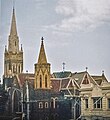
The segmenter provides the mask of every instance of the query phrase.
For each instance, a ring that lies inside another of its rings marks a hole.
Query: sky
[[[110,81],[110,23],[110,0],[52,0],[0,0],[0,76],[4,75],[3,74],[3,68],[4,46],[8,44],[8,38],[10,31],[11,19],[12,15],[12,11],[13,5],[15,8],[17,28],[20,44],[23,44],[24,58],[24,73],[27,69],[30,73],[34,73],[34,64],[37,63],[38,57],[41,41],[41,37],[44,36],[44,44],[48,62],[51,63],[51,73],[59,71],[62,71],[62,63],[65,62],[65,71],[78,72],[86,71],[86,67],[88,67],[88,72],[92,75],[101,75],[103,70],[108,80]]]

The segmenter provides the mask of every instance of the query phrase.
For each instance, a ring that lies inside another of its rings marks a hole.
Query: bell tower
[[[41,45],[39,54],[38,61],[35,65],[35,75],[34,88],[37,89],[50,89],[50,63],[47,63],[47,60],[45,52],[43,40],[44,40],[42,36],[41,41]]]
[[[11,25],[10,34],[8,40],[8,50],[6,45],[5,47],[4,58],[4,77],[8,77],[8,76],[12,75],[14,76],[15,74],[22,73],[23,69],[23,51],[22,46],[21,44],[21,49],[19,49],[19,38],[17,33],[16,20],[15,13],[15,9],[13,8],[12,18]]]

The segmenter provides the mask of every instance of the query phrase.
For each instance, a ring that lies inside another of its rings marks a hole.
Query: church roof
[[[63,72],[54,72],[53,75],[54,78],[63,78],[70,77],[71,76],[71,72],[69,71],[63,71],[65,72],[61,71]]]
[[[43,40],[41,42],[41,46],[39,55],[38,60],[38,64],[43,64],[47,63],[47,60],[44,47],[43,38],[43,36],[41,40]]]
[[[34,74],[28,73],[21,73],[17,75],[19,85],[22,86],[23,86],[26,80],[28,80],[33,87],[34,85]]]
[[[54,92],[59,92],[60,90],[60,88],[61,80],[59,79],[54,78],[56,79],[51,79],[51,83],[52,89]]]
[[[106,75],[103,75],[99,76],[91,76],[98,84],[98,86],[99,84],[100,86],[103,81],[104,79],[107,83],[108,82],[105,76]]]

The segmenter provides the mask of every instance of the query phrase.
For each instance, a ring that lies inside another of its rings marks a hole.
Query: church
[[[51,73],[51,64],[48,62],[45,49],[44,42],[44,37],[41,38],[41,42],[39,54],[37,63],[34,64],[34,73],[23,73],[23,68],[24,64],[23,59],[23,55],[24,53],[22,45],[19,47],[19,38],[17,28],[15,10],[13,7],[10,34],[8,38],[8,46],[9,47],[5,46],[4,59],[4,66],[3,85],[3,89],[6,93],[6,98],[4,103],[4,107],[5,111],[1,116],[3,115],[8,117],[8,119],[13,120],[17,119],[22,120],[110,120],[110,83],[107,79],[103,70],[102,75],[97,76],[93,76],[88,73],[87,68],[86,71],[72,73],[71,71],[67,71],[57,72]]]

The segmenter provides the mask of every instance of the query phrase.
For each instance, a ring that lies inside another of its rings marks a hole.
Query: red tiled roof
[[[59,92],[60,88],[60,84],[61,80],[52,79],[51,81],[52,89],[54,92]]]
[[[18,82],[22,87],[23,85],[24,84],[26,80],[30,80],[29,81],[33,86],[34,84],[34,74],[28,73],[22,73],[18,74]]]

